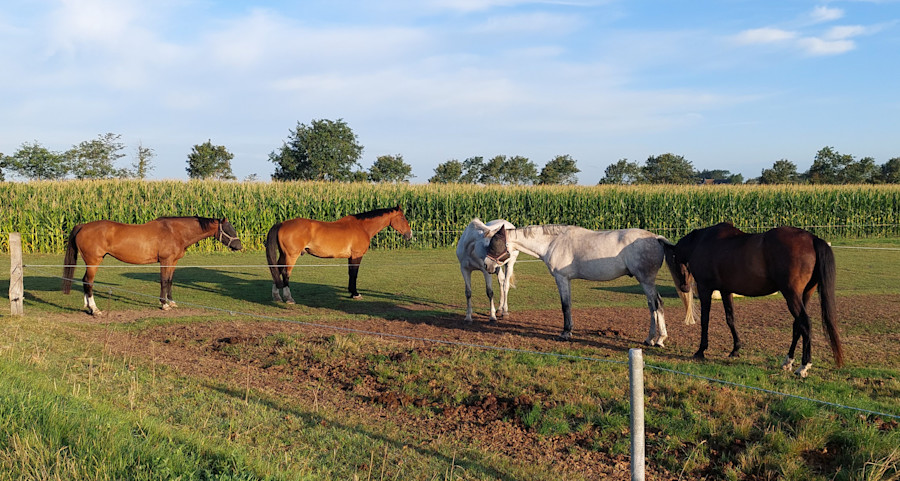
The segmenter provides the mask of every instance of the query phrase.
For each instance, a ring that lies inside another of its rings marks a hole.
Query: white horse
[[[493,299],[493,293],[491,272],[486,269],[483,260],[487,253],[487,245],[489,240],[485,235],[492,230],[503,226],[509,229],[515,229],[514,225],[503,219],[492,220],[486,224],[475,217],[464,231],[458,242],[456,251],[465,285],[465,293],[467,302],[466,321],[472,322],[471,279],[472,271],[479,270],[484,274],[487,296],[490,302],[490,319],[492,323],[497,322],[496,311]],[[501,267],[496,270],[500,287],[500,317],[505,317],[508,313],[508,293],[513,277],[513,268],[519,252],[515,251],[510,253],[505,272]]]
[[[491,228],[488,252],[484,259],[486,269],[491,272],[503,265],[505,254],[519,251],[540,258],[546,265],[556,281],[561,300],[564,320],[564,328],[558,339],[567,340],[572,337],[571,299],[570,280],[575,279],[606,281],[629,275],[636,278],[645,292],[651,316],[648,338],[643,342],[648,345],[662,347],[667,337],[662,301],[655,284],[657,273],[664,260],[663,244],[674,245],[663,237],[641,229],[630,229],[607,231],[595,231],[575,226],[555,225],[540,225],[508,230],[502,225]],[[687,311],[692,312],[689,302],[691,296],[677,289]]]

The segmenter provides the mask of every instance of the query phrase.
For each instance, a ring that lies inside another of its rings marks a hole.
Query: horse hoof
[[[284,302],[287,304],[292,305],[297,303],[292,299],[288,299]]]
[[[170,305],[166,304],[162,304],[160,308],[161,308],[161,310],[167,311],[171,309]]]
[[[557,338],[558,341],[570,341],[572,336],[572,332],[567,331],[560,334]]]
[[[94,310],[90,312],[90,316],[91,315],[95,317],[102,317],[104,313],[102,311],[98,310]]]
[[[498,319],[496,318],[494,318],[489,320],[489,324],[493,325],[497,325],[498,323]]]
[[[704,353],[700,352],[698,352],[693,355],[694,360],[695,359],[700,360],[705,360],[705,356]]]
[[[811,363],[807,363],[800,368],[796,371],[795,372],[796,375],[802,378],[806,378],[808,376],[810,368],[811,368]]]
[[[732,351],[729,355],[729,357],[734,358],[738,358],[740,357],[740,353],[737,351]]]
[[[794,360],[790,357],[786,357],[782,365],[782,369],[786,371],[788,371],[792,370],[792,368]]]
[[[351,296],[352,299],[357,300],[362,299],[362,295],[360,294],[356,294]]]

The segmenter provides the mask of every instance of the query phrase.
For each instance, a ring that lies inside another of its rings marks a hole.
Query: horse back
[[[127,224],[106,220],[99,220],[82,224],[76,236],[76,243],[84,259],[91,259],[90,263],[98,261],[106,255],[110,255],[124,262],[135,264],[146,264],[159,262],[159,241],[161,228],[158,222],[152,221],[145,224]]]
[[[370,239],[358,222],[351,222],[347,219],[353,216],[348,216],[335,221],[329,222],[303,218],[297,218],[284,221],[279,232],[279,241],[285,251],[294,254],[306,252],[317,257],[330,258],[346,258],[356,255],[360,256],[368,250]]]

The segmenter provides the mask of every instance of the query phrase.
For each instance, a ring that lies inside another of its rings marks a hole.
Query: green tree
[[[656,156],[649,156],[642,170],[643,177],[646,182],[653,184],[692,184],[696,182],[696,173],[691,163],[682,156],[669,153]]]
[[[0,181],[5,181],[5,177],[4,170],[8,168],[11,159],[8,159],[1,151],[0,154]]]
[[[279,150],[271,152],[268,159],[277,165],[276,170],[272,176],[273,180],[314,180],[347,181],[354,179],[353,167],[357,166],[363,150],[351,128],[341,119],[334,121],[324,119],[322,120],[313,120],[310,126],[299,123],[295,129],[291,131],[289,138]]]
[[[605,169],[604,176],[599,182],[601,184],[623,184],[628,185],[642,182],[643,174],[640,165],[636,162],[632,162],[624,158],[613,164],[611,164]]]
[[[29,179],[42,180],[54,180],[63,179],[69,172],[69,164],[64,155],[47,149],[35,140],[33,143],[23,143],[17,151],[8,159],[7,163],[10,169]]]
[[[527,158],[523,156],[513,156],[506,160],[503,164],[500,176],[502,183],[512,185],[530,185],[535,183],[540,179],[535,164]]]
[[[485,168],[484,160],[482,156],[474,156],[466,159],[461,163],[462,171],[459,182],[463,183],[472,184],[480,182]]]
[[[900,157],[894,157],[881,166],[880,180],[885,183],[896,184],[900,183]]]
[[[539,175],[539,183],[545,185],[571,185],[576,184],[578,180],[576,174],[581,171],[576,167],[576,161],[569,155],[558,155],[546,163]]]
[[[773,164],[772,168],[762,170],[759,180],[760,184],[782,184],[797,183],[801,180],[795,164],[785,159],[780,159]]]
[[[236,179],[232,172],[230,161],[233,159],[233,154],[228,151],[224,146],[214,146],[210,140],[200,145],[194,145],[191,152],[188,156],[188,166],[186,170],[191,179],[211,179],[232,180]]]
[[[506,155],[498,155],[488,160],[483,166],[478,179],[478,183],[485,184],[499,184],[503,183],[503,176],[506,159]]]
[[[404,162],[402,155],[398,154],[396,155],[383,155],[378,157],[375,162],[369,170],[368,179],[373,182],[408,182],[411,177],[412,166]]]
[[[139,142],[136,151],[135,160],[132,166],[132,175],[137,178],[141,179],[145,179],[153,169],[151,162],[156,155],[153,149],[148,147],[143,146],[141,142]]]
[[[843,167],[839,177],[842,184],[851,184],[874,183],[879,182],[880,174],[880,169],[875,163],[874,157],[865,157],[857,161],[852,161]]]
[[[428,183],[460,183],[463,175],[463,163],[455,159],[452,159],[440,164],[434,169],[435,175],[428,179]]]
[[[841,172],[845,166],[853,161],[852,155],[842,155],[831,147],[826,146],[817,152],[812,165],[805,175],[808,181],[813,184],[834,184],[841,183]]]
[[[64,154],[70,165],[70,172],[78,179],[102,179],[127,177],[129,172],[125,169],[121,169],[114,167],[117,160],[125,156],[122,152],[124,145],[120,141],[121,136],[113,133],[100,134],[97,139],[82,142],[74,146]]]

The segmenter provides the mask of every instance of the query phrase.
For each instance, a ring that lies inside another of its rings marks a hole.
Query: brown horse
[[[811,365],[810,322],[807,307],[813,291],[818,287],[824,328],[830,343],[837,367],[843,365],[843,354],[835,317],[835,262],[833,253],[827,242],[802,229],[787,226],[775,228],[760,234],[746,234],[729,223],[721,223],[713,226],[692,231],[673,246],[665,246],[666,258],[680,291],[689,293],[691,289],[691,278],[695,279],[701,306],[701,339],[699,348],[693,357],[702,359],[708,344],[708,328],[712,291],[720,290],[727,324],[733,337],[733,349],[730,355],[737,356],[741,345],[734,323],[733,294],[748,296],[762,296],[781,291],[794,318],[792,342],[782,368],[791,370],[798,338],[803,337],[802,365],[795,373],[805,378]]]
[[[108,254],[123,262],[134,264],[160,263],[160,301],[164,310],[177,306],[172,297],[172,281],[176,262],[184,256],[187,247],[212,236],[233,250],[242,250],[242,244],[234,228],[227,220],[193,216],[189,217],[162,217],[144,224],[135,225],[102,220],[76,225],[69,236],[64,263],[62,292],[69,294],[79,251],[87,267],[83,278],[84,306],[93,316],[102,314],[93,300],[93,280],[103,258]]]
[[[322,258],[349,258],[349,290],[353,300],[362,298],[357,289],[357,279],[360,262],[369,248],[372,237],[388,226],[399,232],[408,240],[412,238],[412,232],[401,208],[397,206],[392,208],[379,209],[357,214],[349,215],[332,222],[326,222],[302,218],[297,218],[277,223],[267,233],[266,248],[267,259],[273,280],[272,296],[275,301],[283,301],[278,289],[283,289],[284,301],[290,304],[296,303],[291,295],[289,284],[290,275],[298,257],[305,253]]]

